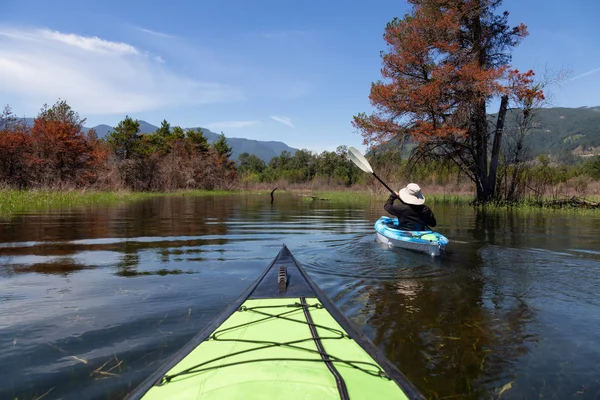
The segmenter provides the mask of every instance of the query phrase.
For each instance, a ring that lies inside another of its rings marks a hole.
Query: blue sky
[[[338,1],[245,0],[204,2],[175,0],[158,2],[129,0],[93,2],[77,0],[0,0],[0,103],[10,105],[19,116],[35,116],[44,103],[53,104],[59,97],[66,100],[91,126],[103,123],[114,125],[127,115],[158,125],[162,119],[183,127],[202,126],[231,137],[282,141],[293,147],[316,151],[331,150],[343,144],[364,149],[361,136],[351,125],[352,116],[359,112],[371,110],[368,97],[371,82],[380,78],[380,51],[384,49],[382,35],[386,22],[408,11],[407,3],[398,0]],[[560,87],[551,88],[553,105],[571,107],[600,105],[600,29],[597,20],[600,13],[600,2],[593,0],[558,1],[554,0],[505,0],[501,9],[509,11],[511,24],[522,22],[529,26],[530,35],[513,53],[513,64],[520,69],[571,68],[571,78]]]

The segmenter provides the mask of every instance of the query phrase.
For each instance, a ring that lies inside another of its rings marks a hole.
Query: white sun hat
[[[425,203],[425,198],[421,192],[421,189],[418,184],[414,183],[409,183],[407,186],[399,191],[399,196],[402,201],[408,204],[417,205],[421,205]]]

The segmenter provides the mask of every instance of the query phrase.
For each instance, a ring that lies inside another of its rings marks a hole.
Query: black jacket
[[[395,194],[391,194],[384,206],[384,209],[389,213],[397,217],[400,228],[408,230],[427,230],[427,227],[435,227],[437,223],[433,213],[429,207],[425,205],[413,205],[405,203]],[[399,199],[399,205],[393,205],[395,199]]]

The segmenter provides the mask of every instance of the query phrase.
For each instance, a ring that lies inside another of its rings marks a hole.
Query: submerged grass
[[[33,211],[38,211],[56,208],[73,207],[80,207],[94,205],[109,204],[121,201],[136,201],[152,197],[177,195],[196,196],[214,196],[234,194],[238,191],[214,190],[186,190],[170,192],[139,192],[117,191],[108,192],[79,190],[0,190],[0,216],[8,216],[15,214]]]
[[[320,199],[338,202],[355,203],[385,202],[389,195],[388,193],[378,194],[371,194],[365,191],[314,191],[313,196]],[[467,205],[474,199],[471,195],[458,194],[431,194],[426,196],[426,204],[442,204]],[[311,201],[311,196],[306,198]]]
[[[426,197],[427,203],[434,204],[464,205],[470,204],[473,200],[473,196],[465,194],[431,194]]]
[[[600,208],[588,199],[585,204],[580,204],[566,200],[557,204],[555,199],[546,198],[538,199],[527,198],[516,202],[508,202],[490,203],[478,206],[478,207],[487,211],[495,212],[496,211],[509,211],[513,210],[521,212],[540,212],[540,211],[552,213],[575,213],[579,215],[600,215]]]
[[[153,194],[129,192],[102,192],[80,191],[63,191],[41,190],[0,190],[0,215],[8,215],[16,213],[54,208],[103,204],[127,200],[136,200],[152,196]]]
[[[314,191],[311,195],[317,198],[314,200],[323,200],[336,202],[351,203],[368,203],[374,200],[376,197],[366,192],[350,191]],[[314,199],[310,196],[303,198],[309,201]]]
[[[247,193],[246,191],[238,190],[213,190],[197,189],[192,190],[179,190],[174,192],[160,193],[163,195],[174,195],[195,196],[222,196],[227,195]]]
[[[583,200],[580,204],[576,201],[572,202],[568,199],[564,200],[564,204],[557,203],[557,200],[553,198],[544,198],[540,199],[526,198],[516,202],[493,202],[475,206],[489,211],[498,210],[536,210],[564,212],[574,212],[586,214],[598,214],[600,210],[594,203],[598,203],[598,198],[593,196]],[[373,202],[380,203],[385,202],[388,197],[388,192],[382,193],[372,194],[367,191],[361,191],[341,190],[339,191],[313,191],[310,196],[305,197],[305,201],[318,200],[325,200],[352,204],[350,203],[368,204]],[[426,194],[426,204],[431,205],[440,205],[473,206],[474,195],[470,194],[447,194],[449,193],[437,194]]]

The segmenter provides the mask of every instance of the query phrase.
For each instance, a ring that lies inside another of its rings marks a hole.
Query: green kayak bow
[[[354,327],[314,283],[284,244],[277,256],[250,288],[209,325],[127,396],[127,400],[190,399],[212,400],[239,399],[313,399],[317,400],[338,399],[420,399],[424,398],[396,367],[370,342],[368,338]]]

